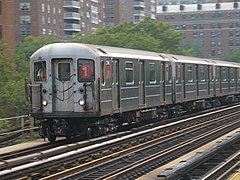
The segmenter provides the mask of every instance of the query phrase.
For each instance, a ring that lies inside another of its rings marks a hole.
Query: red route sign
[[[80,76],[83,78],[88,78],[92,76],[93,72],[92,67],[88,65],[82,65],[80,68]]]

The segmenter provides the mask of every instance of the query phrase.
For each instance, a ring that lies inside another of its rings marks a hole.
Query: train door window
[[[81,82],[85,82],[94,81],[95,77],[94,79],[95,74],[94,67],[94,62],[93,60],[83,59],[79,59],[78,62],[78,81]]]
[[[177,65],[176,66],[176,83],[181,83],[181,65],[179,64]]]
[[[213,67],[212,66],[208,66],[209,68],[208,67],[209,79],[210,81],[214,81],[213,74]]]
[[[187,65],[186,71],[187,77],[187,82],[191,83],[192,81],[193,83],[193,66],[191,65]]]
[[[228,72],[227,67],[222,67],[221,76],[221,78],[222,82],[226,82],[228,78]]]
[[[172,77],[172,72],[171,65],[167,64],[165,64],[165,74],[166,82],[171,83]]]
[[[134,82],[134,69],[133,62],[126,61],[125,64],[125,70],[126,80],[126,84],[133,84]]]
[[[216,81],[220,81],[220,67],[216,67]]]
[[[199,73],[200,77],[199,78],[200,82],[206,82],[206,69],[205,65],[200,65],[199,68]]]
[[[229,71],[229,78],[232,82],[233,81],[236,79],[236,72],[235,68],[230,68]]]
[[[35,62],[34,65],[34,81],[37,82],[45,82],[46,80],[46,63],[45,61],[41,61],[39,62]]]
[[[156,82],[156,67],[155,63],[149,63],[148,67],[149,79],[148,77],[149,80],[150,85],[151,84],[155,84]]]
[[[104,77],[105,68],[104,61],[102,61],[101,64],[101,82],[104,87],[105,84],[105,75]]]
[[[58,80],[61,81],[69,81],[70,79],[71,74],[70,69],[70,63],[58,63]]]

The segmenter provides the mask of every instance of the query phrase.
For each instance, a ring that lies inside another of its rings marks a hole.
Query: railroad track
[[[229,114],[226,116],[230,117],[229,112],[236,112],[239,110],[239,106],[234,106],[236,107],[229,108],[225,111],[221,110],[193,118],[188,119],[162,126],[139,132],[122,137],[116,137],[112,140],[70,151],[64,150],[60,148],[60,154],[48,158],[45,155],[44,158],[39,157],[27,164],[13,167],[10,169],[3,169],[0,173],[0,179],[10,179],[22,177],[37,179],[68,168],[72,169],[54,175],[48,178],[57,178],[72,174],[76,171],[87,171],[89,167],[104,163],[108,163],[111,158],[111,164],[114,159],[119,159],[122,155],[126,161],[126,157],[133,158],[133,154],[137,154],[137,150],[142,149],[148,146],[147,153],[154,150],[159,152],[160,147],[162,152],[166,155],[168,148],[175,149],[177,148],[176,144],[181,141],[181,145],[188,143],[188,146],[192,146],[194,142],[192,139],[184,139],[183,134],[192,132],[193,133],[197,133],[196,129],[202,130],[200,134],[204,134],[207,130],[203,130],[203,126],[211,131],[215,127],[211,127],[219,121],[218,127],[223,124],[224,114]],[[122,172],[121,168],[115,171],[116,177],[121,177],[120,172]],[[196,136],[196,135],[185,134],[185,137]],[[126,171],[123,171],[124,177],[128,176]],[[142,152],[137,158],[144,156]],[[100,178],[107,176],[102,175],[98,177]],[[72,147],[74,145],[69,144],[68,147]],[[144,161],[139,159],[135,162]],[[136,167],[136,165],[130,165],[128,166]],[[173,144],[168,147],[166,145],[168,144]],[[236,114],[234,116],[238,117],[240,115]],[[209,135],[205,134],[206,139]],[[221,132],[220,129],[215,132]],[[230,122],[229,119],[224,121]],[[199,136],[199,140],[203,138]],[[73,169],[73,166],[78,166]],[[176,141],[176,137],[178,137],[177,142]],[[180,150],[184,152],[187,150]],[[39,152],[39,154],[45,154],[40,152]],[[114,176],[113,174],[109,177]],[[57,152],[53,153],[57,154]]]
[[[169,162],[194,149],[199,147],[208,142],[234,129],[240,125],[240,120],[237,118],[231,122],[229,121],[234,117],[227,118],[225,117],[222,121],[207,123],[203,126],[196,125],[197,127],[186,129],[182,131],[178,132],[157,139],[151,140],[155,142],[154,143],[150,141],[142,144],[130,152],[133,148],[127,149],[123,155],[117,157],[117,154],[111,155],[112,159],[107,161],[103,163],[101,162],[97,165],[91,165],[86,163],[87,167],[94,166],[90,168],[87,168],[82,165],[75,169],[76,173],[68,176],[62,179],[126,179],[135,179]]]

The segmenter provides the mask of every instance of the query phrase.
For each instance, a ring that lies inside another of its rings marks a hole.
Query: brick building
[[[28,35],[43,36],[48,35],[52,35],[60,37],[64,36],[63,35],[63,19],[62,15],[63,7],[63,2],[60,0],[43,0],[39,1],[33,0],[0,0],[0,36],[7,41],[10,48],[14,49],[16,42],[21,40]]]
[[[164,5],[158,6],[157,11],[157,19],[161,21],[170,23],[173,27],[175,29],[183,33],[183,46],[192,46],[200,52],[202,52],[204,57],[209,58],[220,58],[227,54],[231,51],[235,49],[240,49],[240,24],[239,20],[240,16],[240,7],[238,2],[230,2],[226,3],[219,3],[197,4],[168,5]]]
[[[105,0],[105,26],[107,27],[111,27],[121,22],[126,21],[130,21],[136,23],[137,23],[142,20],[146,17],[151,17],[152,19],[156,19],[156,0],[131,0],[133,1],[127,0]]]
[[[152,19],[156,19],[156,0],[40,0],[0,0],[0,37],[6,40],[9,45],[9,47],[14,49],[16,42],[21,40],[29,35],[40,36],[54,35],[59,38],[63,38],[74,34],[80,32],[84,35],[88,35],[95,31],[96,29],[104,27],[110,27],[124,21],[131,21],[136,23],[144,19],[144,17],[151,17]]]

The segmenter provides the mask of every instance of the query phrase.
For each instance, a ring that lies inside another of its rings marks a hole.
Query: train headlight
[[[47,106],[48,105],[48,101],[47,100],[43,100],[42,103],[43,106]]]
[[[85,100],[84,99],[80,99],[79,101],[79,105],[82,106],[86,105],[85,104]]]

